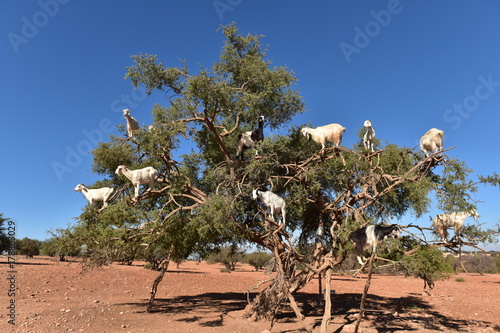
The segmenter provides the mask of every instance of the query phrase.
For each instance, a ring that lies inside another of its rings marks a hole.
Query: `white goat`
[[[372,225],[365,227],[363,227],[353,232],[349,235],[349,239],[354,243],[358,261],[362,266],[366,263],[362,261],[367,259],[363,255],[364,251],[371,247],[373,251],[375,251],[379,243],[383,241],[389,236],[394,236],[398,238],[400,237],[401,230],[400,226],[396,224],[393,224],[389,226],[377,225]]]
[[[420,140],[420,147],[427,157],[429,156],[430,152],[442,150],[443,148],[443,143],[444,131],[434,128],[432,128],[423,135]]]
[[[127,124],[127,131],[128,137],[133,137],[133,131],[135,131],[139,129],[139,124],[137,120],[134,117],[130,116],[130,110],[128,109],[124,109],[123,112],[123,116],[125,117]]]
[[[257,200],[259,197],[263,203],[267,208],[272,220],[276,223],[275,217],[280,216],[283,224],[285,225],[286,221],[286,203],[283,198],[275,194],[270,191],[261,191],[254,189],[252,193],[253,200]]]
[[[75,187],[74,191],[81,191],[81,192],[89,202],[91,204],[96,201],[102,201],[103,205],[102,209],[106,207],[108,204],[107,200],[108,201],[112,194],[114,190],[113,188],[106,187],[95,189],[87,189],[84,184],[79,184]]]
[[[476,222],[480,216],[476,210],[472,210],[468,212],[455,212],[447,214],[440,214],[436,216],[433,220],[432,226],[435,228],[436,232],[440,235],[443,242],[447,243],[448,231],[449,228],[454,227],[455,235],[459,235],[462,228],[465,220],[469,217],[473,217]]]
[[[335,147],[338,147],[342,140],[343,133],[347,129],[339,124],[333,123],[335,124],[331,124],[317,127],[315,129],[307,127],[303,127],[301,131],[303,135],[307,138],[312,138],[316,142],[322,145],[321,151],[325,149],[325,143],[328,141],[334,144]]]
[[[374,143],[376,135],[375,136],[375,131],[372,126],[372,124],[370,120],[366,120],[364,123],[364,127],[367,129],[364,135],[363,140],[364,148],[366,149],[370,149],[372,153],[373,151],[374,153]]]
[[[121,165],[117,167],[115,173],[118,175],[122,174],[126,177],[131,181],[135,188],[135,198],[139,197],[139,189],[141,184],[149,184],[148,192],[153,188],[154,181],[156,180],[158,174],[157,170],[152,167],[147,167],[142,169],[134,170],[129,170],[125,165]]]

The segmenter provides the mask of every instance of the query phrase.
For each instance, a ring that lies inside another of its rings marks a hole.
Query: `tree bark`
[[[325,304],[324,313],[321,326],[321,333],[326,333],[328,328],[328,325],[330,321],[331,317],[331,283],[332,269],[333,268],[329,267],[326,272],[325,277],[325,290],[324,294]]]
[[[150,298],[148,302],[147,309],[146,311],[149,313],[152,312],[153,302],[154,304],[155,297],[159,283],[161,282],[168,268],[171,258],[172,255],[175,249],[174,245],[171,245],[169,252],[166,259],[161,263],[160,267],[160,272],[159,274],[154,281],[150,292]]]
[[[371,256],[369,260],[369,270],[367,279],[362,297],[358,317],[355,326],[354,333],[358,332],[361,321],[364,316],[365,310],[365,305],[368,292],[371,282],[372,273],[373,269],[373,265],[374,259],[376,255],[376,250],[374,249]]]

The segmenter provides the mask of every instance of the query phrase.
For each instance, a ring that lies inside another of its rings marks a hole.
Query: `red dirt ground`
[[[8,296],[8,266],[6,257],[0,257],[0,332],[125,332],[195,332],[199,333],[224,332],[248,333],[269,330],[273,332],[306,332],[288,305],[283,308],[272,330],[269,322],[252,322],[241,316],[247,301],[246,290],[271,276],[261,271],[255,272],[249,265],[239,265],[233,273],[220,273],[221,265],[209,265],[205,263],[185,262],[178,268],[172,265],[158,289],[154,313],[145,313],[145,307],[151,285],[158,272],[146,270],[138,262],[131,266],[113,265],[81,274],[81,266],[77,263],[58,262],[51,258],[41,257],[29,260],[19,257],[15,267],[15,282],[17,290],[15,298]],[[366,307],[366,316],[361,324],[363,332],[500,332],[500,275],[461,274],[444,281],[438,281],[432,296],[421,296],[423,282],[418,279],[391,276],[373,275]],[[327,332],[341,332],[343,326],[352,323],[355,317],[366,280],[345,275],[334,275],[332,283],[333,295],[332,318]],[[318,294],[318,281],[316,278],[295,296],[309,322],[315,325],[314,331],[319,332],[323,309],[323,299]],[[15,326],[8,323],[8,309],[11,299],[15,299],[16,311]],[[466,281],[457,281],[458,276]]]

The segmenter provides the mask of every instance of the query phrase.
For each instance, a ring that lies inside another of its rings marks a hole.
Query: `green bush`
[[[437,248],[425,245],[421,245],[412,256],[404,256],[402,263],[407,275],[424,279],[424,293],[429,294],[434,287],[435,281],[449,278],[449,277],[453,271],[453,268],[449,261],[443,256],[443,252]]]
[[[216,263],[220,263],[224,265],[228,269],[231,271],[235,270],[235,267],[237,263],[242,261],[243,257],[244,251],[239,249],[236,247],[223,247],[210,254],[206,259],[207,263],[212,264]]]
[[[39,240],[26,238],[16,240],[15,244],[17,253],[22,255],[26,255],[26,257],[32,257],[36,255],[39,255],[40,253],[41,242]]]
[[[242,260],[252,266],[257,270],[262,269],[267,262],[273,258],[271,254],[264,252],[252,252],[254,253],[246,254]]]

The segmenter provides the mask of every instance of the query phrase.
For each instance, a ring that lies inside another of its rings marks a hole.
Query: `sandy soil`
[[[131,266],[112,265],[83,274],[79,263],[65,263],[42,257],[31,259],[19,258],[14,269],[16,293],[15,297],[8,296],[9,278],[7,258],[0,256],[0,332],[7,332],[136,332],[195,332],[200,333],[219,332],[262,332],[271,327],[269,322],[253,322],[241,317],[247,301],[246,290],[271,276],[260,271],[256,273],[249,265],[239,265],[234,273],[220,273],[221,265],[209,265],[205,263],[185,262],[178,268],[172,265],[158,289],[155,311],[151,314],[144,311],[152,282],[158,273],[144,269],[139,262]],[[488,275],[462,274],[437,283],[432,296],[421,296],[423,284],[421,280],[401,277],[374,275],[370,288],[366,316],[362,323],[363,332],[500,332],[500,275]],[[345,275],[335,275],[331,284],[334,290],[332,316],[328,332],[341,332],[344,326],[354,321],[366,280]],[[324,305],[322,297],[318,295],[318,281],[316,278],[295,296],[308,320],[319,331]],[[271,332],[306,332],[296,318],[290,307],[286,305],[282,310]],[[14,298],[16,308],[15,325],[9,324],[8,307]]]

